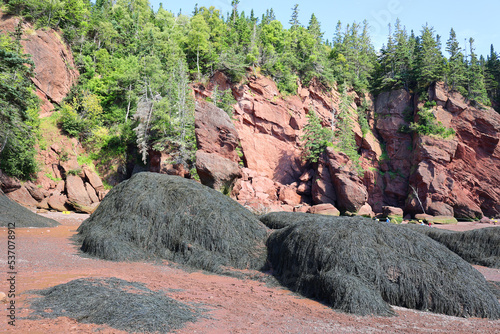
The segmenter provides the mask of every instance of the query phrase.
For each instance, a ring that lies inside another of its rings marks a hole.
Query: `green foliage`
[[[15,41],[2,34],[0,38],[0,168],[8,175],[26,179],[33,175],[37,169],[35,145],[37,140],[37,134],[39,126],[38,111],[39,100],[35,94],[34,87],[30,79],[34,74],[34,64],[27,56],[23,55],[20,43],[20,34],[14,34]]]
[[[500,61],[493,49],[487,60],[477,59],[471,42],[469,58],[465,57],[452,32],[445,49],[451,54],[447,63],[440,52],[440,41],[430,26],[424,26],[419,37],[409,32],[397,20],[394,31],[390,31],[387,42],[378,56],[371,42],[367,23],[338,24],[332,41],[324,41],[320,23],[313,13],[306,28],[299,21],[297,5],[292,8],[292,26],[287,29],[277,20],[273,10],[267,10],[260,20],[251,12],[250,16],[238,11],[239,1],[232,1],[232,11],[226,16],[214,7],[197,7],[190,17],[165,10],[161,5],[155,13],[147,0],[100,0],[93,2],[86,0],[4,0],[8,13],[23,16],[34,23],[34,27],[60,28],[73,51],[80,76],[79,83],[61,107],[59,122],[63,131],[79,139],[92,153],[106,160],[137,158],[126,153],[140,152],[145,162],[149,149],[166,150],[190,169],[194,161],[195,144],[193,106],[189,85],[194,81],[204,82],[218,70],[224,72],[234,84],[243,82],[250,73],[261,73],[273,79],[282,95],[297,94],[299,85],[304,86],[317,81],[328,87],[349,87],[360,93],[370,89],[376,92],[398,88],[421,92],[433,81],[445,78],[452,89],[459,91],[471,100],[488,105],[489,99],[500,100]],[[1,164],[13,174],[26,176],[34,171],[35,164],[29,161],[36,139],[36,99],[29,79],[33,69],[28,59],[20,54],[21,25],[13,32],[14,42],[6,35],[0,35],[0,47],[13,55],[2,54],[0,80],[1,119],[0,126],[0,139],[10,138],[2,154]],[[357,151],[350,130],[349,117],[339,116],[339,126],[345,129],[336,135],[340,140],[340,149],[349,153],[355,163]],[[231,115],[235,100],[228,90],[214,97],[214,102]],[[369,132],[363,105],[357,113],[363,135]],[[416,131],[428,131],[425,127]]]
[[[76,169],[73,169],[68,171],[68,175],[72,175],[76,176],[80,174],[82,171],[82,169],[80,168]]]
[[[303,158],[308,161],[313,163],[318,161],[320,157],[328,146],[332,146],[332,133],[330,129],[322,126],[321,121],[312,108],[311,108],[307,116],[309,120],[304,128],[304,133],[300,140],[304,141],[303,148]]]
[[[421,135],[432,135],[440,137],[445,139],[451,137],[455,135],[455,130],[451,128],[447,128],[442,125],[442,123],[437,121],[431,109],[436,105],[436,101],[430,101],[425,103],[423,108],[419,109],[417,113],[418,122],[412,122],[409,127],[403,126],[399,131],[406,132],[414,132]]]
[[[340,151],[347,155],[352,162],[355,168],[360,175],[363,172],[359,161],[360,157],[355,139],[355,135],[352,129],[353,128],[352,121],[354,112],[351,112],[351,108],[350,105],[352,101],[351,97],[349,96],[344,88],[342,91],[341,96],[340,108],[337,121],[337,127],[335,132],[335,136],[337,141],[336,148]]]
[[[50,173],[45,173],[45,176],[52,180],[52,181],[57,182],[61,181],[62,180],[61,178],[57,178],[55,177]]]
[[[358,107],[357,112],[358,116],[358,120],[362,133],[363,137],[368,133],[371,131],[370,127],[368,123],[367,116],[368,107],[368,103],[366,99],[363,99],[362,104],[362,105]]]
[[[232,89],[222,90],[224,91],[219,90],[218,86],[216,85],[213,89],[211,102],[213,102],[217,107],[222,109],[223,110],[231,117],[233,117],[234,107],[234,106],[237,102],[232,93]]]

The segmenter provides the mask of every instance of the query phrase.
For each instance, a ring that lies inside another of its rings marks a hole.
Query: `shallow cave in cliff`
[[[371,314],[389,316],[395,314],[390,305],[394,305],[462,317],[479,317],[496,319],[500,317],[500,304],[491,291],[484,277],[468,263],[443,245],[413,230],[397,225],[379,222],[360,217],[331,217],[289,213],[275,213],[264,217],[269,227],[274,219],[276,227],[284,227],[275,231],[267,240],[268,257],[273,273],[283,285],[308,297],[317,299],[334,308],[345,312],[363,315]]]

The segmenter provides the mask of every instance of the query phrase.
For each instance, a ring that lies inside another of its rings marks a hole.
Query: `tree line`
[[[460,45],[452,28],[445,49],[449,56],[445,57],[441,51],[441,39],[429,25],[423,26],[419,35],[407,31],[398,20],[390,31],[387,42],[379,52],[375,50],[369,36],[368,22],[344,24],[339,21],[332,39],[325,39],[320,23],[313,13],[306,25],[300,22],[298,4],[291,9],[290,27],[286,30],[271,8],[260,16],[238,10],[239,0],[232,0],[232,11],[224,14],[214,7],[195,7],[189,15],[169,12],[161,6],[154,12],[147,0],[96,0],[94,4],[87,0],[2,0],[3,12],[22,16],[39,28],[46,27],[60,29],[66,42],[71,46],[80,75],[79,82],[59,110],[61,127],[70,134],[76,136],[98,157],[126,156],[132,146],[144,162],[150,149],[170,151],[177,162],[192,166],[194,161],[195,140],[194,133],[194,104],[188,85],[193,82],[205,83],[217,70],[226,73],[233,83],[243,82],[249,73],[260,73],[274,79],[282,95],[296,94],[299,82],[306,86],[314,77],[328,87],[349,87],[359,92],[377,92],[400,88],[421,93],[434,81],[441,80],[470,100],[487,105],[498,106],[500,75],[500,61],[493,47],[486,59],[476,54],[472,38],[465,51]],[[32,106],[17,106],[13,97],[0,95],[2,103],[15,106],[22,123],[23,116]],[[33,173],[31,168],[11,174],[26,177]],[[0,166],[4,167],[8,150],[3,149]],[[11,75],[7,66],[1,66],[2,76]],[[0,46],[6,52],[14,52],[3,42]],[[0,139],[8,138],[4,125]],[[25,129],[36,130],[36,125],[28,125]],[[21,124],[7,120],[6,124]],[[26,72],[25,79],[33,74]],[[22,58],[22,51],[16,54]]]

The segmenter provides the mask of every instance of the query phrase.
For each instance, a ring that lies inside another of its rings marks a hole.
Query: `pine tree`
[[[301,26],[298,18],[299,14],[298,4],[297,5],[296,3],[292,9],[292,14],[291,18],[289,22],[291,26],[290,30],[291,29],[292,30],[296,29]]]
[[[487,58],[485,69],[485,83],[489,98],[494,101],[498,104],[500,97],[500,60],[497,54],[494,49],[493,45],[491,45],[490,50],[490,54]]]
[[[453,27],[450,32],[450,37],[446,44],[446,50],[450,55],[447,66],[447,81],[449,86],[451,90],[455,90],[465,95],[467,90],[465,88],[466,84],[466,78],[465,73],[466,69],[464,61],[464,56],[461,48],[456,38],[456,34]]]
[[[419,88],[424,89],[434,82],[443,79],[443,65],[444,59],[441,53],[439,43],[439,38],[435,37],[433,28],[426,25],[423,27],[419,45],[418,46],[418,50],[416,62],[417,68],[416,74]]]
[[[479,61],[476,54],[475,55],[474,39],[470,37],[469,41],[470,59],[468,66],[467,72],[468,86],[468,92],[467,97],[471,100],[487,105],[490,104],[488,100],[484,80],[484,75]]]
[[[314,107],[311,105],[310,109],[307,115],[308,121],[304,128],[304,134],[301,138],[302,141],[304,141],[303,148],[303,156],[304,160],[309,161],[314,163],[318,161],[320,157],[323,153],[327,146],[331,146],[332,136],[331,129],[322,126],[321,121],[314,111]]]
[[[323,35],[323,32],[322,34],[320,24],[316,17],[314,13],[311,16],[308,27],[307,28],[308,32],[319,42],[317,43],[321,43]]]

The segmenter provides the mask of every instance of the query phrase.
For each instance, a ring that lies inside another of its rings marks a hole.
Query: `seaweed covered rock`
[[[268,239],[268,258],[274,274],[282,284],[308,297],[316,298],[341,311],[363,315],[372,314],[388,316],[394,314],[391,305],[463,317],[482,317],[496,319],[500,317],[500,305],[497,299],[492,293],[484,277],[469,264],[444,246],[421,234],[398,225],[383,223],[360,217],[335,217],[315,216],[314,220],[303,218],[293,213],[282,213],[274,216],[294,223],[287,227],[274,232]]]
[[[291,225],[307,223],[311,222],[315,222],[319,219],[317,214],[309,213],[304,213],[298,212],[294,213],[272,212],[266,214],[259,217],[260,221],[270,229],[280,229],[291,226]]]
[[[444,245],[452,251],[457,254],[469,263],[480,265],[493,268],[500,268],[500,227],[490,227],[461,232],[444,230],[417,225],[408,225],[409,228],[424,234]]]
[[[141,283],[129,282],[115,278],[99,279],[95,278],[78,279],[43,290],[34,292],[43,297],[31,301],[31,308],[35,311],[29,318],[36,319],[41,317],[52,319],[60,317],[66,317],[74,319],[82,323],[104,324],[123,331],[138,333],[169,333],[184,326],[188,322],[195,322],[201,315],[199,310],[168,297],[161,292],[151,291]]]
[[[17,203],[11,200],[0,190],[0,226],[7,227],[11,223],[15,223],[15,227],[52,227],[60,224],[54,220],[38,215],[23,207]]]
[[[83,251],[93,256],[116,261],[161,258],[216,272],[227,266],[238,268],[260,269],[266,261],[265,241],[267,237],[267,228],[250,211],[221,193],[190,180],[175,176],[152,173],[138,173],[128,180],[121,183],[112,189],[97,209],[78,229]]]

